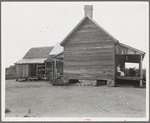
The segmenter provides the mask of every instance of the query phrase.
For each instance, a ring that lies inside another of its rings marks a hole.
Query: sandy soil
[[[142,118],[146,117],[146,88],[117,87],[107,87],[106,85],[102,86],[76,86],[72,85],[66,86],[53,86],[46,82],[30,82],[32,83],[24,82],[15,82],[15,80],[6,80],[6,97],[5,101],[6,107],[12,111],[10,113],[6,113],[5,117],[22,117],[28,114],[29,109],[31,109],[30,117],[87,117],[128,117],[133,118],[142,117]]]

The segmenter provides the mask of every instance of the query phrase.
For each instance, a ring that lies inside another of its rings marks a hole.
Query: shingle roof
[[[44,58],[48,58],[49,54],[52,50],[54,47],[52,46],[50,47],[38,47],[32,48],[27,52],[23,58],[24,59],[31,59]]]

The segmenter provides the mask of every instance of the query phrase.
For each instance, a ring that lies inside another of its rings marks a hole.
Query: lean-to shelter
[[[44,63],[47,58],[50,57],[49,55],[53,48],[53,46],[49,47],[38,47],[32,48],[27,52],[23,58],[15,63],[16,65],[16,71],[17,71],[16,75],[16,79],[21,78],[30,78],[28,77],[37,78],[41,78],[45,76],[46,76],[46,71],[47,73],[46,69],[49,67],[46,67],[46,63]]]

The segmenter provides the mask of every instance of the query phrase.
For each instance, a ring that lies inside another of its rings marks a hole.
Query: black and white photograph
[[[1,105],[2,110],[1,113],[2,121],[149,121],[149,34],[149,2],[125,2],[121,1],[115,2],[93,2],[50,2],[46,1],[32,2],[10,2],[1,2],[1,32],[2,36],[1,41],[2,60],[1,71]]]

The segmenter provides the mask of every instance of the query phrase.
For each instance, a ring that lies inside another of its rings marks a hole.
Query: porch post
[[[139,65],[140,71],[140,77],[143,78],[143,74],[142,65],[142,55],[140,55],[140,65],[139,63],[140,67]],[[144,86],[143,85],[143,81],[141,79],[139,85],[140,83],[140,87]]]
[[[116,55],[115,48],[116,44],[114,44],[114,54],[113,55],[114,59],[113,57],[114,63],[114,86],[116,86]]]
[[[34,64],[36,65],[36,78],[38,74],[38,64]]]
[[[54,74],[56,77],[56,59],[54,59]]]
[[[47,69],[46,65],[46,61],[45,63],[45,81],[47,78],[47,72],[46,67]]]
[[[51,64],[52,68],[52,77],[54,74],[54,69],[53,64],[54,66],[53,62],[53,60]]]

